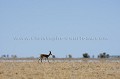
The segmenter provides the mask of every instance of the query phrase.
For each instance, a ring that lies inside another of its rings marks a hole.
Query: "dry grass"
[[[49,63],[45,62],[44,63],[32,62],[0,62],[0,79],[120,79],[120,63],[116,62],[53,62]]]

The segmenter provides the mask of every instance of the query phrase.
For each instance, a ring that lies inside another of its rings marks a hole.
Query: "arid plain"
[[[32,61],[34,62],[0,62],[0,79],[120,79],[120,62],[106,62],[102,61],[98,62],[52,62],[48,63],[48,62],[39,63],[36,61]]]

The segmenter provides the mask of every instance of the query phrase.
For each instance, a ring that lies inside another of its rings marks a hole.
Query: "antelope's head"
[[[52,55],[51,51],[48,52],[50,52],[49,55]]]

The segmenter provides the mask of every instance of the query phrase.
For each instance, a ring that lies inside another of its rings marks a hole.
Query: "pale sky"
[[[37,57],[42,53],[46,53],[47,54],[51,50],[53,54],[57,57],[64,57],[69,54],[72,54],[73,57],[82,57],[82,54],[86,52],[90,54],[91,56],[93,55],[97,56],[100,53],[105,52],[111,55],[120,55],[120,35],[119,37],[120,31],[120,0],[0,0],[0,55],[7,54],[11,55],[14,54],[18,55],[20,57],[34,56]],[[48,38],[53,37],[51,38],[58,37],[64,38],[75,37],[85,37],[90,38],[88,37],[97,38],[107,38],[107,40],[53,40],[34,40],[36,39],[28,40],[14,40],[14,38],[20,38],[18,37],[25,38],[39,38],[43,37]]]

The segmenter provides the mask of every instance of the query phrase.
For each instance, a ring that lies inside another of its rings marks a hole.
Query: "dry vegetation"
[[[0,79],[120,79],[120,62],[49,62],[51,63],[45,62],[41,63],[35,62],[0,62]]]

